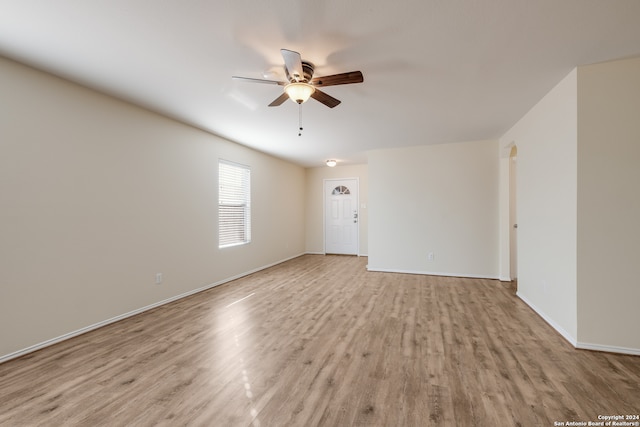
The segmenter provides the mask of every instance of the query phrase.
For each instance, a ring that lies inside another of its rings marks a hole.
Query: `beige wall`
[[[623,350],[634,349],[636,354],[640,354],[640,322],[639,318],[640,282],[637,265],[640,253],[640,57],[587,66],[578,68],[578,236],[577,244],[578,260],[578,340],[581,347],[599,349],[603,348]]]
[[[324,179],[359,178],[359,255],[364,256],[368,255],[368,165],[361,165],[341,165],[331,168],[327,167],[307,168],[306,173],[306,252],[311,253],[324,253]]]
[[[514,278],[511,269],[511,249],[511,218],[510,191],[511,187],[510,178],[510,159],[509,154],[511,150],[511,145],[507,143],[506,147],[498,146],[499,166],[499,174],[500,178],[499,187],[499,279],[502,281],[510,281]],[[517,255],[514,260],[517,264]]]
[[[570,341],[581,347],[640,354],[636,306],[640,296],[634,261],[640,257],[640,193],[636,188],[640,178],[640,126],[636,116],[640,109],[639,58],[583,67],[573,71],[497,142],[486,141],[369,152],[369,164],[304,169],[0,57],[0,346],[0,359],[45,342],[307,252],[323,253],[323,179],[359,177],[360,193],[360,255],[369,255],[370,269],[488,277],[507,277],[508,184],[506,154],[513,143],[518,146],[519,295]],[[217,247],[217,161],[219,157],[252,166],[253,243],[221,251]],[[164,283],[155,285],[155,273],[163,272]]]
[[[498,278],[498,173],[499,169],[497,141],[476,141],[470,142],[373,151],[369,152],[369,269],[373,270],[493,278]],[[431,262],[428,257],[431,252],[435,255]]]
[[[575,70],[566,77],[540,101],[500,139],[501,147],[506,148],[513,144],[517,145],[517,187],[518,245],[517,253],[518,277],[518,295],[530,305],[572,343],[576,343],[577,321],[576,242],[577,140],[576,75]],[[508,179],[508,168],[503,168],[503,181]],[[502,222],[501,229],[508,229],[508,222]],[[500,249],[504,252],[509,250],[508,246]]]
[[[512,143],[518,147],[517,175],[518,245],[518,295],[573,344],[580,348],[640,354],[640,336],[637,332],[638,326],[636,305],[640,297],[635,261],[640,257],[640,227],[636,224],[640,214],[640,193],[636,190],[640,179],[640,122],[636,119],[640,107],[640,58],[634,58],[576,68],[564,79],[509,131],[500,140],[502,154]],[[507,181],[506,168],[502,168],[501,182]],[[501,253],[508,251],[502,238]],[[502,218],[501,231],[509,226]],[[508,197],[503,194],[503,206]]]
[[[22,65],[0,58],[0,311],[0,357],[113,318],[303,253],[305,249],[305,173],[304,169]],[[239,162],[252,167],[253,241],[248,245],[220,250],[217,246],[217,158]],[[155,274],[164,273],[164,283],[155,285]]]

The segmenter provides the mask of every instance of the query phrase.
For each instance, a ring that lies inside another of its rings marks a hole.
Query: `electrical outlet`
[[[161,273],[156,273],[156,284],[161,284],[163,280],[163,274]]]
[[[435,261],[434,260],[434,254],[433,252],[429,252],[428,256],[428,260],[431,262]]]

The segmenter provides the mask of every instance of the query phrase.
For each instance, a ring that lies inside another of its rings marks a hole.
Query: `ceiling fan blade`
[[[350,72],[320,77],[313,78],[310,83],[315,86],[319,87],[324,86],[340,85],[345,84],[359,83],[363,82],[363,75],[361,71],[353,71]]]
[[[279,85],[283,86],[287,84],[286,82],[271,80],[252,78],[236,76],[232,76],[232,79],[237,80],[246,81],[256,83],[270,84]]]
[[[278,106],[284,103],[289,97],[287,93],[285,92],[282,94],[267,106],[271,107]]]
[[[318,89],[316,89],[314,93],[311,96],[311,97],[325,105],[329,107],[329,108],[333,108],[340,104],[342,102],[341,101],[323,92]]]
[[[286,69],[289,76],[297,81],[304,79],[301,55],[297,52],[285,49],[281,49],[281,53],[283,57],[285,64]]]

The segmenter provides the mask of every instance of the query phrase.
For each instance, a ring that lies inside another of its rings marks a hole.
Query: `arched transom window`
[[[344,186],[341,185],[334,188],[332,192],[332,195],[349,195],[350,193],[350,191],[348,187]]]

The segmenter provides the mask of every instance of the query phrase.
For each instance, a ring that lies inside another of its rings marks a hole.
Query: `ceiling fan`
[[[355,71],[337,74],[321,77],[313,77],[314,69],[314,65],[310,62],[301,59],[301,55],[297,52],[285,49],[280,49],[284,60],[286,76],[288,81],[281,81],[234,76],[231,78],[252,82],[279,85],[284,87],[284,92],[277,98],[269,104],[270,107],[279,106],[288,99],[299,104],[306,102],[311,97],[332,109],[342,102],[317,88],[321,87],[346,84],[359,83],[363,82],[363,75],[361,71]]]

